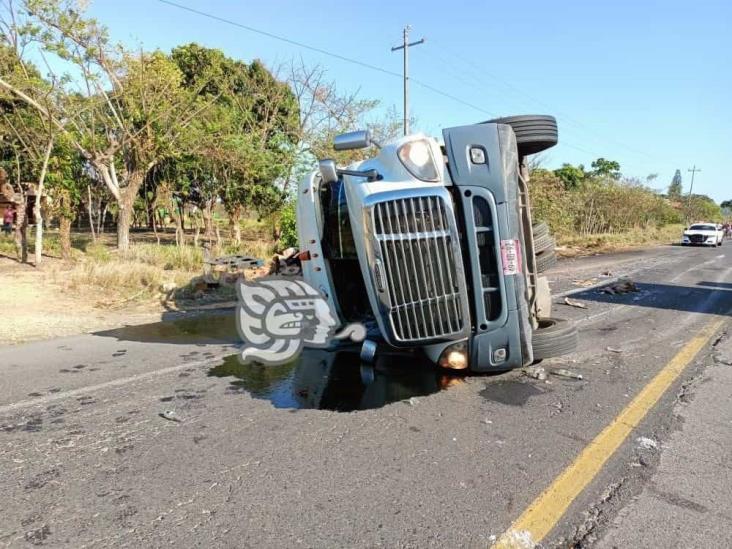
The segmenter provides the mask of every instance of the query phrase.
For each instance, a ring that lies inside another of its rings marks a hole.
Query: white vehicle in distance
[[[721,226],[715,223],[697,223],[686,228],[683,234],[681,244],[688,245],[721,246],[724,238],[724,233]]]

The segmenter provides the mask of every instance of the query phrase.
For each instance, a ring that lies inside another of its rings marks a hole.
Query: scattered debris
[[[579,374],[567,369],[561,368],[554,370],[549,370],[551,374],[559,377],[563,377],[573,379],[582,380],[583,378],[582,374]]]
[[[177,415],[177,413],[173,410],[166,410],[159,414],[159,416],[167,420],[175,422],[181,422],[181,420]]]
[[[607,351],[615,353],[622,353],[623,351],[624,350],[608,346],[606,349]]]
[[[306,260],[310,260],[310,256],[309,252],[300,253],[296,248],[288,248],[280,254],[275,254],[272,258],[269,264],[269,270],[268,274],[272,275],[293,276],[299,275],[302,272],[301,261]]]
[[[653,439],[646,437],[638,437],[637,440],[640,448],[648,450],[658,450],[658,443]]]
[[[543,367],[539,366],[529,366],[525,368],[524,367],[523,371],[526,376],[542,381],[547,380],[547,375],[546,371]]]
[[[549,404],[546,405],[555,409],[550,412],[550,417],[552,417],[564,411],[564,404],[560,399],[559,401]]]
[[[413,406],[415,406],[418,404],[419,400],[415,397],[411,397],[408,399],[408,403]]]
[[[612,277],[613,275],[614,274],[610,271],[604,271],[598,276],[605,278]]]
[[[573,280],[573,284],[577,286],[586,287],[591,286],[597,283],[597,278],[590,278],[592,279],[581,280],[577,279]]]
[[[614,295],[620,295],[633,292],[639,292],[639,290],[635,283],[629,278],[625,277],[619,279],[616,283],[608,285],[600,290],[599,292]]]
[[[576,300],[574,300],[568,297],[564,297],[564,304],[574,307],[583,309],[587,309],[587,305],[586,304]]]

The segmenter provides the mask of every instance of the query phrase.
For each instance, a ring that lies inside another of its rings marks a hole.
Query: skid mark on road
[[[575,499],[595,477],[636,426],[640,423],[667,390],[672,385],[700,351],[724,325],[725,321],[716,319],[705,326],[697,336],[690,340],[672,359],[580,454],[554,481],[547,489],[538,496],[492,547],[501,549],[516,548],[524,549],[534,547],[551,531]]]

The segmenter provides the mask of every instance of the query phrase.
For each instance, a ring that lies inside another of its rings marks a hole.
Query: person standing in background
[[[15,212],[13,207],[10,206],[5,209],[3,217],[3,225],[2,229],[6,234],[10,234],[12,230],[13,223],[15,218]]]

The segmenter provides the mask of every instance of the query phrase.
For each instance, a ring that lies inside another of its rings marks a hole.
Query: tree
[[[732,209],[732,199],[730,200],[726,200],[722,202],[721,202],[720,206],[724,209]]]
[[[35,226],[35,265],[39,267],[42,261],[43,239],[43,225],[42,204],[49,161],[57,133],[50,116],[43,116],[35,109],[30,108],[15,97],[0,88],[0,128],[5,136],[4,142],[6,153],[13,158],[10,168],[11,173],[15,172],[16,189],[14,195],[18,197],[16,208],[18,219],[16,225],[16,245],[19,261],[27,262],[27,237],[26,233],[28,222],[26,212],[27,196],[31,191],[35,195],[34,208]],[[17,39],[8,40],[7,44],[0,43],[0,73],[8,75],[16,81],[19,89],[37,91],[39,99],[47,112],[51,112],[52,106],[50,99],[54,90],[52,85],[40,77],[40,73],[33,65],[23,63],[19,56],[24,43]]]
[[[559,169],[554,170],[554,174],[561,179],[564,184],[566,189],[573,189],[578,188],[581,184],[588,176],[582,164],[576,167],[565,162]]]
[[[591,166],[593,170],[590,175],[597,177],[607,177],[614,180],[618,180],[621,178],[620,165],[617,161],[612,161],[601,157],[592,162]]]
[[[673,177],[668,189],[668,197],[676,199],[680,198],[683,192],[682,180],[681,171],[677,169]]]
[[[684,211],[686,219],[690,222],[701,221],[713,222],[722,220],[722,208],[711,198],[705,195],[697,194],[693,194],[684,199]]]
[[[12,78],[0,77],[0,87],[10,91],[51,121],[90,165],[107,187],[117,203],[118,213],[117,226],[118,248],[125,251],[129,246],[129,232],[134,201],[147,173],[164,158],[194,149],[198,141],[191,129],[209,106],[196,91],[182,86],[182,74],[175,64],[161,52],[133,53],[109,42],[106,29],[91,18],[84,18],[71,0],[26,0],[22,3],[29,16],[24,24],[17,12],[12,12],[2,27],[5,41],[10,42],[15,35],[38,42],[42,55],[57,56],[74,67],[73,74],[63,77],[81,91],[69,94],[70,85],[60,92],[54,103],[59,113],[50,112],[40,100],[37,90],[22,90]]]
[[[218,199],[222,199],[228,214],[235,243],[240,244],[239,220],[243,208],[252,207],[265,214],[278,210],[284,201],[285,193],[275,187],[275,182],[282,179],[293,164],[298,134],[298,105],[295,97],[287,84],[278,80],[260,61],[256,60],[249,64],[226,57],[220,50],[205,48],[194,43],[173,49],[172,58],[183,74],[185,85],[199,89],[199,94],[212,104],[200,138],[199,151],[180,160],[176,169],[181,171],[181,193],[201,207],[205,236],[210,242],[213,236],[212,210]]]

